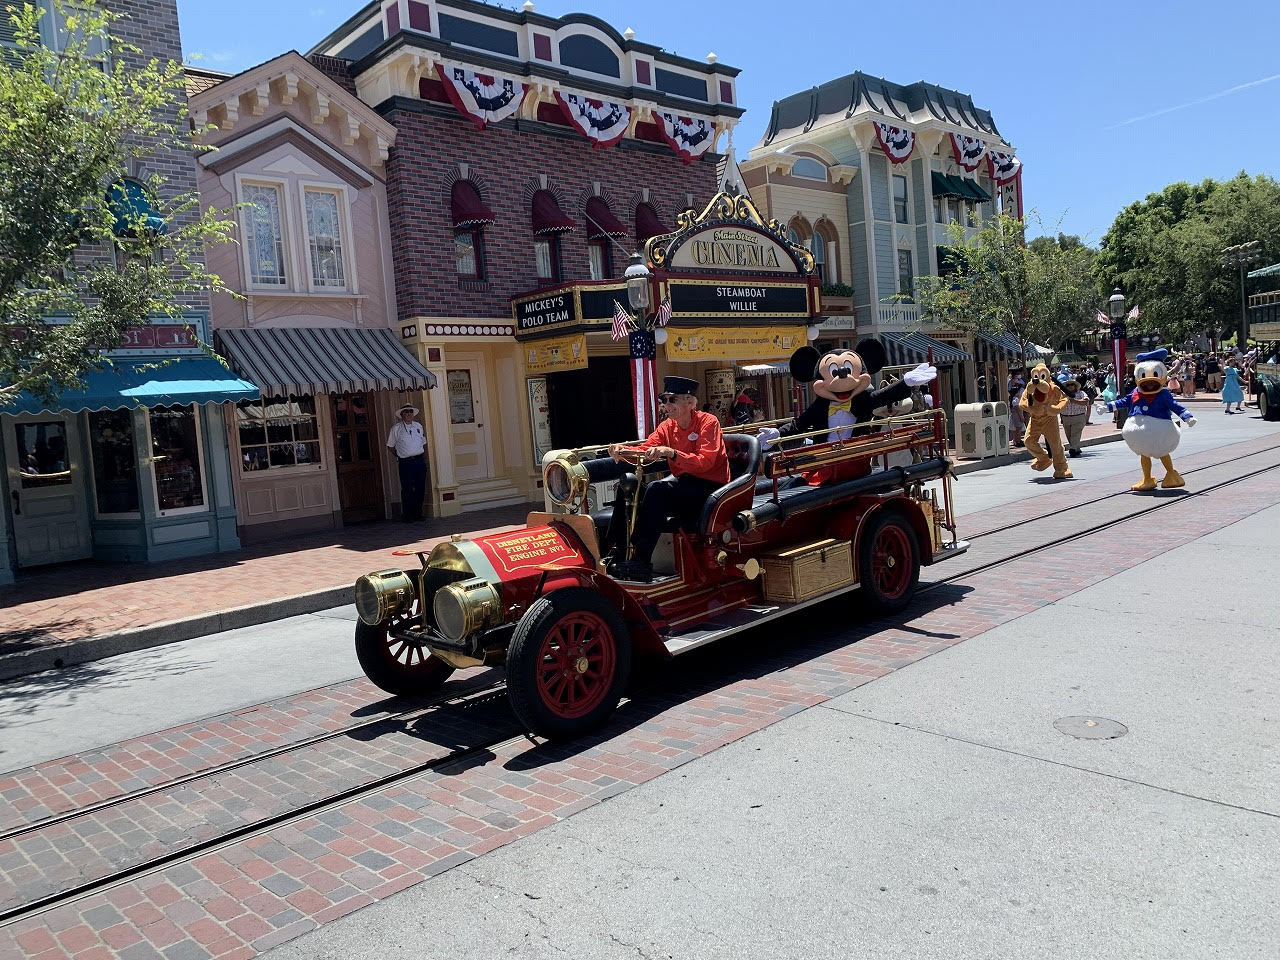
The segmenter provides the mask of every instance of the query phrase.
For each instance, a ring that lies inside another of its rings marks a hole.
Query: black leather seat
[[[702,534],[708,533],[708,527],[716,507],[719,503],[746,488],[754,489],[762,457],[760,442],[755,436],[743,434],[724,434],[724,439],[730,472],[730,483],[715,490],[711,495],[700,513],[695,532]]]

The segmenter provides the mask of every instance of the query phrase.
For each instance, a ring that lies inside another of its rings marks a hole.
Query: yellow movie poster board
[[[669,328],[665,354],[670,361],[749,360],[771,361],[785,359],[806,342],[806,328],[798,326],[740,327],[705,326]]]
[[[537,374],[584,369],[588,366],[586,337],[583,333],[527,342],[520,345],[524,355],[525,367],[527,374]]]

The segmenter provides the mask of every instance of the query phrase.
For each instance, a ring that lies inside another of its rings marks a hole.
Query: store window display
[[[97,512],[101,515],[136,514],[139,510],[139,497],[137,481],[137,460],[135,450],[132,410],[114,410],[89,413],[90,441]]]
[[[152,407],[148,412],[158,512],[162,515],[169,511],[200,508],[205,506],[204,487],[196,412],[193,406]]]
[[[277,396],[255,401],[241,401],[236,411],[242,471],[247,472],[300,465],[318,464],[321,459],[314,398],[310,396]]]

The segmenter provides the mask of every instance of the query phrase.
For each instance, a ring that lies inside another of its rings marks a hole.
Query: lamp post
[[[639,316],[642,321],[651,305],[651,294],[650,287],[651,273],[644,262],[643,256],[638,253],[633,253],[629,264],[624,273],[624,277],[626,281],[629,305]]]
[[[1126,367],[1126,341],[1127,337],[1126,316],[1126,299],[1117,285],[1108,301],[1108,314],[1111,320],[1110,332],[1112,343],[1113,365],[1115,371],[1117,398],[1120,394]]]
[[[1262,258],[1261,244],[1258,240],[1228,247],[1222,251],[1224,265],[1238,267],[1240,280],[1241,304],[1240,323],[1237,338],[1237,348],[1243,352],[1247,339],[1247,303],[1245,293],[1245,266]]]

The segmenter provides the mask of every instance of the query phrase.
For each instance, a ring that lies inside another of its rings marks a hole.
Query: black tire
[[[615,710],[631,674],[632,648],[625,622],[613,604],[597,592],[579,586],[556,590],[534,602],[517,625],[507,653],[507,690],[513,711],[528,731],[551,741],[576,738],[602,725]]]
[[[900,612],[912,601],[919,581],[920,561],[918,540],[908,521],[899,514],[881,509],[870,518],[858,544],[858,572],[863,605],[876,616]]]
[[[1275,420],[1280,418],[1280,411],[1271,402],[1269,395],[1265,386],[1257,393],[1257,401],[1261,417],[1265,421]]]
[[[355,633],[355,651],[361,667],[367,677],[380,689],[395,696],[422,696],[436,691],[454,673],[454,668],[419,645],[391,638],[385,624],[372,626],[358,620]]]

